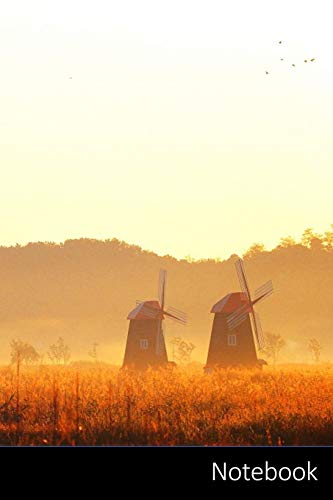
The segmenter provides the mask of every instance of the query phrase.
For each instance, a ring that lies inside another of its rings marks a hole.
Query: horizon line
[[[140,249],[141,253],[149,253],[161,258],[169,257],[179,262],[184,261],[191,263],[206,261],[214,261],[217,263],[223,262],[228,260],[232,257],[246,257],[248,253],[251,249],[256,249],[258,253],[261,252],[271,252],[277,248],[282,247],[281,242],[289,240],[290,244],[286,246],[301,246],[305,248],[309,247],[305,244],[290,235],[279,238],[279,242],[274,246],[267,247],[263,242],[255,242],[251,244],[245,252],[233,252],[227,257],[217,256],[203,257],[194,257],[189,254],[182,257],[177,257],[174,255],[168,253],[162,254],[157,252],[157,251],[146,248],[136,243],[132,243],[125,240],[120,239],[115,236],[107,238],[100,238],[84,236],[73,238],[67,238],[61,241],[49,240],[37,240],[12,244],[0,244],[0,249],[21,248],[25,248],[29,246],[41,244],[44,245],[64,246],[68,242],[74,242],[83,240],[104,243],[115,241],[128,246]],[[313,236],[316,238],[324,236],[328,231],[321,234],[316,233],[312,228],[306,228],[303,232],[303,236],[306,231],[313,231]],[[331,233],[333,229],[333,224],[330,224]]]

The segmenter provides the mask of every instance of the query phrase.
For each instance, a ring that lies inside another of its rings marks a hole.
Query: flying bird
[[[316,61],[315,60],[315,58],[313,58],[309,61],[312,62]]]
[[[296,65],[294,64],[292,64],[292,67],[296,67]]]
[[[280,44],[282,44],[282,41],[277,42]]]
[[[265,71],[266,75],[268,75],[270,73],[267,71]]]
[[[307,63],[308,62],[306,58],[304,61],[304,63]]]
[[[281,57],[280,61],[284,61],[283,57],[282,59]]]

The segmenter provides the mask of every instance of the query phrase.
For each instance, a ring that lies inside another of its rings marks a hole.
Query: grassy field
[[[82,366],[54,366],[22,367],[18,376],[15,367],[4,367],[0,369],[0,445],[277,445],[333,445],[333,366],[268,368],[262,372],[242,370],[224,370],[211,375],[204,375],[200,369],[182,368],[168,369],[137,374],[131,374],[107,365],[82,364]]]

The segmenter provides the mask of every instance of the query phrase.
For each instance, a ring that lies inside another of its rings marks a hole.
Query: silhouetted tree
[[[173,347],[172,350],[173,359],[175,362],[175,360],[182,364],[185,364],[190,362],[191,355],[196,346],[192,343],[185,340],[180,337],[173,337],[170,341]]]
[[[324,232],[323,240],[323,244],[327,250],[333,250],[333,224],[330,225],[330,230]]]
[[[186,261],[190,263],[194,263],[196,260],[195,258],[190,255],[186,255],[185,258]]]
[[[280,246],[284,248],[286,248],[294,246],[297,244],[296,240],[290,236],[288,236],[280,239]]]
[[[51,361],[55,363],[60,364],[62,361],[63,364],[67,364],[70,358],[70,350],[69,346],[65,344],[63,337],[59,337],[56,343],[51,345],[48,352],[48,355]]]
[[[19,339],[13,339],[10,344],[11,352],[10,357],[11,355],[11,363],[14,364],[19,362],[20,363],[33,364],[39,362],[40,356],[34,347],[30,344]]]
[[[251,258],[265,251],[265,247],[264,244],[260,243],[256,243],[252,245],[251,246],[244,254],[243,257],[247,258]]]
[[[88,353],[89,356],[96,362],[97,362],[97,348],[99,344],[95,342],[94,344],[93,342],[91,349]]]
[[[313,250],[318,250],[322,249],[323,245],[322,237],[319,233],[315,233],[312,228],[307,228],[303,233],[301,241],[303,246],[305,246],[312,249]]]
[[[314,359],[314,360],[317,364],[319,362],[322,349],[322,347],[318,340],[314,338],[311,338],[308,343],[308,349],[312,355]]]
[[[278,358],[278,356],[281,350],[285,345],[285,340],[279,335],[268,332],[266,333],[265,334],[265,346],[262,350],[262,353],[267,356],[267,357],[272,359],[274,366]]]

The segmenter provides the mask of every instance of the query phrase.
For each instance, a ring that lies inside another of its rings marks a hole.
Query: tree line
[[[27,365],[33,365],[44,362],[44,355],[40,354],[33,345],[20,339],[15,339],[10,342],[11,355],[10,353],[11,364],[23,363]],[[196,346],[191,342],[179,337],[172,337],[170,341],[171,347],[170,359],[174,362],[183,365],[191,363],[191,356]],[[268,332],[264,333],[265,343],[265,347],[260,350],[260,353],[267,357],[275,365],[278,360],[280,352],[286,344],[285,340],[281,335]],[[70,348],[66,343],[62,337],[59,337],[55,343],[50,345],[47,354],[49,361],[54,364],[61,364],[65,365],[69,363],[71,356]],[[309,338],[307,345],[307,349],[315,363],[319,363],[322,351],[322,344],[315,338]],[[98,361],[97,349],[98,345],[95,341],[88,352],[89,357],[91,357],[94,362]]]

